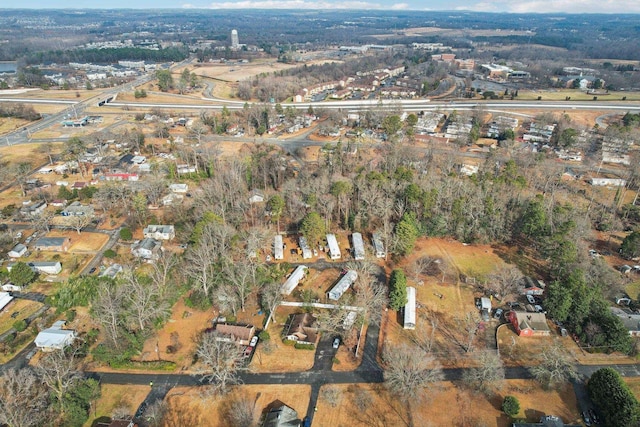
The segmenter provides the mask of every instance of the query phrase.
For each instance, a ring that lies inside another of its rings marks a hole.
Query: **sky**
[[[564,12],[569,13],[640,13],[640,1],[636,0],[450,0],[446,1],[438,0],[291,0],[241,0],[237,1],[217,0],[95,0],[21,0],[18,8],[51,9],[72,8],[112,9],[117,8],[195,8],[218,9],[311,9],[410,10],[465,10],[491,12],[526,13]],[[6,7],[0,4],[0,8]]]

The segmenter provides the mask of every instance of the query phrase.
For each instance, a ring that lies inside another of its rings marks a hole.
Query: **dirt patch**
[[[302,419],[306,414],[310,393],[310,386],[302,385],[245,385],[236,387],[228,394],[222,397],[203,399],[198,388],[173,388],[164,400],[168,403],[169,409],[166,419],[166,425],[197,427],[225,427],[229,424],[224,418],[227,405],[235,399],[246,399],[254,408],[257,421],[262,413],[266,413],[266,408],[278,402],[283,403],[297,411],[299,418]]]
[[[182,297],[172,308],[172,315],[162,328],[152,337],[145,342],[141,355],[139,360],[165,360],[174,361],[179,369],[191,366],[193,355],[196,349],[199,334],[206,329],[211,327],[214,314],[212,310],[200,311],[186,306]]]
[[[217,79],[230,82],[234,82],[239,81],[265,73],[269,74],[283,70],[298,67],[298,64],[287,64],[276,62],[272,60],[261,60],[244,64],[221,64],[217,63],[203,64],[199,64],[191,71],[199,76]]]

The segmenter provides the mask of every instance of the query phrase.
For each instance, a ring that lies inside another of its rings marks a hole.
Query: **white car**
[[[255,347],[258,342],[258,336],[253,336],[253,337],[250,342],[250,346],[253,347]]]
[[[531,304],[535,304],[536,302],[533,296],[531,295],[526,295],[526,297],[527,301]]]
[[[332,348],[333,346],[333,349],[338,349],[340,344],[340,339],[341,338],[337,337],[333,340]]]

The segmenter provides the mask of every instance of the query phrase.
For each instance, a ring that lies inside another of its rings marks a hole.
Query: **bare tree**
[[[333,385],[327,385],[322,388],[320,394],[323,399],[326,400],[329,405],[334,408],[338,406],[342,400],[342,394],[337,386]]]
[[[427,389],[433,390],[433,384],[440,381],[444,378],[441,366],[434,356],[416,346],[411,346],[404,344],[399,346],[387,346],[383,353],[383,360],[385,365],[384,378],[386,385],[390,391],[398,396],[406,402],[418,400],[426,396]]]
[[[257,426],[257,416],[255,402],[251,400],[246,396],[239,397],[234,397],[225,402],[222,411],[222,417],[225,422],[225,425],[231,427],[253,427]]]
[[[476,367],[466,369],[463,373],[463,382],[473,389],[480,392],[488,394],[492,393],[495,389],[500,387],[505,378],[504,366],[498,352],[488,350],[477,353],[475,359]]]
[[[41,425],[48,417],[47,395],[47,391],[41,380],[31,368],[24,368],[19,370],[11,369],[4,372],[0,378],[0,423],[13,427],[29,427]]]
[[[550,389],[560,385],[578,376],[574,361],[569,353],[560,343],[557,342],[552,345],[545,348],[540,352],[539,359],[540,363],[530,368],[529,369],[534,378],[543,385],[543,388]]]
[[[200,376],[202,382],[207,383],[211,385],[210,390],[210,394],[223,394],[228,391],[230,385],[238,384],[240,380],[238,373],[239,366],[242,361],[242,356],[239,348],[230,338],[214,331],[203,333],[197,348],[196,353],[199,362],[201,366],[196,370],[195,374]]]
[[[523,275],[517,267],[509,265],[510,266],[503,266],[493,271],[489,277],[488,288],[493,292],[498,294],[502,299],[507,298],[517,292],[519,284],[523,277]]]
[[[179,261],[175,253],[168,251],[162,251],[156,261],[152,264],[152,268],[148,275],[153,281],[157,289],[160,300],[167,300],[176,292],[176,288],[170,281],[174,270],[178,265]]]
[[[160,427],[164,425],[164,419],[166,414],[168,410],[168,405],[162,399],[158,399],[147,407],[144,412],[143,415],[144,420],[146,421],[148,426],[153,427]]]
[[[125,298],[125,294],[123,287],[112,284],[105,284],[97,289],[97,295],[92,304],[92,314],[101,325],[106,336],[109,342],[116,348],[120,348],[120,334],[123,323],[122,317],[124,310],[123,306]]]
[[[269,312],[269,317],[266,322],[267,325],[274,319],[275,311],[278,306],[282,301],[281,284],[274,282],[269,282],[262,287],[260,295],[261,302],[262,308]]]
[[[68,354],[63,350],[57,350],[47,354],[39,361],[37,368],[39,374],[43,382],[47,387],[58,403],[61,413],[64,414],[65,410],[64,405],[65,401],[64,396],[81,378],[81,374],[78,368],[74,352]]]
[[[33,218],[33,224],[35,229],[40,231],[49,232],[51,227],[51,222],[54,217],[53,213],[49,211],[44,211],[38,215]]]
[[[85,214],[81,215],[73,215],[67,218],[67,224],[80,234],[82,229],[86,227],[91,224],[94,218],[94,215]]]
[[[229,260],[225,262],[222,271],[225,277],[225,281],[229,285],[229,289],[232,291],[234,300],[236,300],[240,308],[244,312],[247,299],[257,285],[257,280],[256,273],[260,263],[248,258],[242,258],[236,261]]]
[[[472,311],[465,314],[463,318],[458,319],[464,330],[466,335],[465,341],[461,343],[462,346],[465,352],[469,353],[473,351],[473,345],[475,340],[476,334],[479,328],[480,320],[477,313]]]
[[[137,276],[132,270],[125,270],[123,276],[122,283],[126,286],[127,291],[124,295],[124,303],[127,308],[129,324],[137,324],[130,329],[135,330],[137,327],[141,332],[152,323],[155,319],[164,317],[170,313],[170,308],[167,301],[159,298],[158,288],[155,285],[149,278]]]

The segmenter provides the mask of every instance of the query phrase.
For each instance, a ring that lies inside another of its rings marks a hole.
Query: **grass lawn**
[[[619,101],[626,96],[626,101],[635,101],[640,100],[640,93],[636,92],[615,92],[611,91],[607,94],[589,94],[576,89],[560,89],[556,90],[532,91],[519,90],[517,100],[537,100],[540,95],[543,101],[564,101],[567,97],[571,97],[571,100],[566,103],[569,109],[572,101],[592,101],[594,96],[597,96],[598,101]]]
[[[168,404],[169,408],[164,425],[198,427],[226,427],[230,424],[224,419],[230,403],[241,399],[246,401],[249,405],[253,405],[256,422],[262,413],[266,412],[266,407],[280,401],[296,410],[300,419],[304,417],[306,413],[310,395],[310,386],[304,385],[244,385],[235,387],[227,396],[205,399],[201,396],[199,388],[175,388],[170,391],[165,400]],[[325,425],[317,423],[318,426]]]
[[[22,299],[14,299],[0,314],[0,334],[1,334],[12,328],[14,323],[17,321],[25,319],[37,311],[43,304],[38,302]],[[11,317],[11,315],[16,312],[20,313],[15,317]]]

